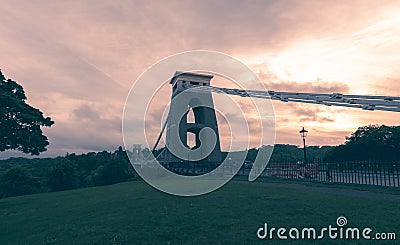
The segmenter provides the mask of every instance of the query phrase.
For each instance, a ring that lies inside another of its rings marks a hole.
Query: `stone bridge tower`
[[[191,85],[200,86],[210,86],[210,81],[214,76],[208,75],[177,71],[169,83],[172,85],[172,95],[169,115],[167,120],[166,137],[166,143],[169,148],[181,147],[186,153],[188,157],[197,150],[199,154],[207,157],[198,160],[190,157],[183,159],[169,150],[166,150],[163,158],[163,162],[168,163],[180,163],[185,162],[211,165],[213,164],[218,165],[222,160],[218,127],[211,90],[203,90],[190,88]],[[195,144],[193,147],[189,147],[188,136],[189,133],[194,134]],[[191,109],[193,112],[194,118],[194,122],[188,122],[188,114]],[[205,134],[199,133],[205,128],[209,132],[213,131],[213,137],[210,137]],[[177,111],[183,111],[179,117],[171,116]],[[208,154],[204,155],[205,150]],[[172,134],[177,134],[178,136]]]

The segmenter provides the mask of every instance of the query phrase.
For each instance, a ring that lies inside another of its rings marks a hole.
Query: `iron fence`
[[[328,163],[321,161],[314,160],[313,163],[306,164],[289,162],[269,163],[265,169],[261,173],[260,177],[273,177],[285,179],[301,179],[307,181],[315,181],[327,183],[341,183],[383,186],[400,187],[400,162],[359,161],[334,163]],[[185,175],[200,175],[212,171],[218,167],[218,165],[198,165],[190,163],[179,163],[179,164],[163,166],[174,172]],[[236,175],[249,175],[250,171],[254,166],[250,164],[244,164]],[[225,166],[217,171],[222,174],[232,174],[234,170],[228,166]],[[262,171],[259,168],[257,172]]]
[[[300,179],[313,181],[336,183],[361,184],[383,186],[400,187],[400,162],[389,162],[367,161],[359,161],[335,163],[328,163],[320,161],[314,161],[314,163],[307,164],[295,163],[269,163],[262,173],[261,177],[275,177],[287,179]],[[248,175],[250,168],[242,167],[238,174],[241,175]]]

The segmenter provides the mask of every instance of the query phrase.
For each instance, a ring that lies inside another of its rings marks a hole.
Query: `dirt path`
[[[380,193],[368,191],[356,190],[333,187],[308,186],[307,185],[291,183],[278,183],[270,182],[272,183],[264,182],[256,182],[242,181],[236,180],[232,182],[243,184],[261,186],[273,187],[284,188],[290,188],[300,190],[310,191],[324,193],[336,194],[346,196],[357,197],[389,200],[394,201],[400,201],[400,190],[399,195],[393,194],[384,193]]]

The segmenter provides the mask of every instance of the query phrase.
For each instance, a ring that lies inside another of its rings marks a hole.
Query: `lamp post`
[[[299,131],[300,134],[303,140],[303,144],[304,156],[304,161],[303,165],[306,165],[307,160],[306,155],[306,139],[308,131],[303,127],[301,131]]]

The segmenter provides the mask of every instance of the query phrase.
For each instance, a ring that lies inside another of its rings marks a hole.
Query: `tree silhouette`
[[[25,93],[22,86],[10,79],[6,79],[0,69],[0,147],[0,151],[11,150],[16,150],[33,155],[39,155],[40,152],[46,151],[46,147],[49,143],[47,137],[43,135],[41,128],[43,126],[49,127],[55,123],[48,117],[43,117],[43,113],[39,110],[27,104]]]
[[[33,193],[40,187],[40,183],[39,183],[37,178],[35,178],[30,174],[26,168],[19,166],[15,166],[8,169],[0,175],[0,196],[8,197],[28,194]]]
[[[62,157],[57,157],[59,158],[54,159],[54,164],[49,170],[47,174],[47,183],[51,191],[57,191],[73,189],[77,187],[78,179],[75,168],[75,164],[67,159]]]
[[[346,139],[346,142],[328,151],[325,157],[326,160],[331,161],[346,161],[369,160],[374,160],[395,161],[399,160],[400,154],[400,126],[372,125],[360,127]]]

